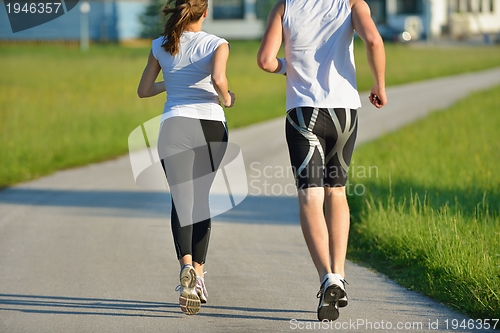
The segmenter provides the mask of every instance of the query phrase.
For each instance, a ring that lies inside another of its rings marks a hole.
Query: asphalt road
[[[128,155],[102,163],[59,172],[49,176],[0,191],[0,333],[34,332],[238,332],[329,331],[360,332],[415,331],[471,332],[457,326],[467,318],[417,293],[409,291],[383,276],[348,261],[346,273],[350,303],[341,313],[339,320],[330,325],[317,323],[316,316],[318,281],[298,224],[298,212],[291,174],[285,172],[288,160],[284,137],[284,117],[278,119],[230,132],[230,141],[238,145],[245,163],[249,196],[238,206],[214,218],[206,268],[209,299],[197,316],[182,315],[177,303],[178,266],[169,225],[170,195],[166,191],[141,189],[134,183]],[[359,145],[467,96],[469,92],[500,84],[500,69],[388,88],[389,104],[380,111],[368,105],[366,92],[361,94],[365,106],[360,111]]]

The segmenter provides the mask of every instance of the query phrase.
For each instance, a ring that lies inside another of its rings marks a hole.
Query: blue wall
[[[112,1],[89,1],[91,8],[89,15],[89,28],[90,38],[95,41],[115,41],[140,37],[141,25],[139,21],[139,15],[143,12],[145,7],[144,3]],[[0,40],[78,40],[80,37],[80,16],[79,5],[65,14],[51,21],[29,29],[15,33],[12,32],[4,3],[0,4]]]

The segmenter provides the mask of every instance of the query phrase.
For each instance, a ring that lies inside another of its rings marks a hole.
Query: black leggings
[[[205,263],[210,235],[211,223],[209,204],[209,195],[210,189],[225,152],[228,139],[227,129],[224,122],[181,117],[173,117],[165,120],[161,126],[158,142],[158,150],[162,165],[167,178],[172,196],[171,227],[178,260],[187,255],[192,255],[193,260],[201,265]]]

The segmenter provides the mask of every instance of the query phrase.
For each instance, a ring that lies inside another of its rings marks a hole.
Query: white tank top
[[[356,109],[361,106],[356,83],[356,76],[353,51],[353,39],[354,31],[351,19],[351,10],[349,0],[286,0],[285,11],[283,19],[284,39],[287,78],[286,93],[286,104],[287,110],[297,107],[304,106],[326,108],[338,107]]]
[[[217,93],[211,81],[212,57],[215,50],[222,44],[227,42],[226,40],[204,32],[192,32],[184,31],[181,37],[179,54],[173,56],[162,48],[163,36],[152,41],[152,53],[161,66],[166,89],[167,97],[164,107],[161,122],[170,117],[179,116],[200,119],[225,121],[224,109],[220,106]]]

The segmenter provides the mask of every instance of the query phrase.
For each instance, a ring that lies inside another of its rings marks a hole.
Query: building
[[[413,40],[423,38],[438,39],[445,36],[461,39],[474,35],[495,36],[496,40],[500,40],[500,0],[365,0],[371,7],[373,17],[382,35],[387,38],[398,36]],[[204,30],[229,39],[259,39],[263,34],[268,13],[277,0],[209,0],[209,15],[204,25]],[[94,41],[124,41],[139,38],[142,28],[139,17],[149,3],[149,0],[88,0],[91,9],[88,15],[90,39]],[[13,33],[9,23],[5,1],[4,6],[0,6],[0,40],[79,40],[82,16],[77,5],[68,11],[64,5],[65,14],[53,20],[29,29]],[[63,4],[78,3],[78,0],[60,0]]]
[[[204,28],[206,31],[225,38],[244,39],[258,39],[262,37],[265,29],[265,24],[268,13],[274,4],[275,0],[265,0],[261,1],[253,0],[215,0],[209,2],[209,10],[207,19],[204,24]]]
[[[61,15],[46,23],[21,31],[13,32],[7,11],[13,11],[12,7],[8,8],[4,0],[4,5],[0,5],[0,40],[15,40],[20,41],[25,40],[64,41],[79,40],[82,19],[88,20],[89,32],[90,39],[94,41],[123,41],[140,38],[142,27],[139,18],[149,3],[149,0],[88,0],[90,11],[85,18],[80,12],[79,7],[84,1],[80,1],[74,8],[67,10],[70,0],[62,0]],[[272,5],[271,0],[214,0],[209,2],[209,14],[204,25],[204,30],[229,39],[256,39],[261,37],[264,31],[265,19]]]
[[[427,36],[431,39],[438,39],[444,36],[455,38],[466,38],[473,35],[498,35],[500,31],[500,0],[366,0],[371,8],[373,17],[382,33],[387,32],[400,32],[407,31],[414,40]]]

